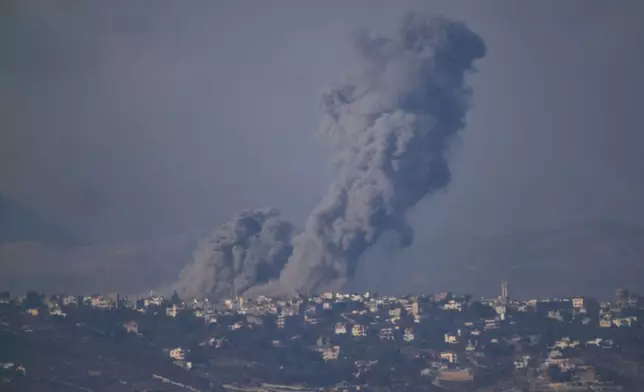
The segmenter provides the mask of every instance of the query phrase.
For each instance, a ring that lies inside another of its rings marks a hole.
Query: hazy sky
[[[324,141],[314,133],[321,116],[319,94],[329,82],[340,81],[352,70],[350,39],[356,28],[367,27],[386,32],[406,10],[433,11],[464,21],[485,39],[489,50],[471,81],[474,92],[468,127],[453,150],[453,182],[445,193],[423,202],[412,215],[419,240],[447,230],[497,232],[519,227],[556,226],[599,218],[644,222],[644,134],[640,117],[644,110],[644,4],[639,1],[441,1],[237,1],[41,2],[19,0],[0,4],[0,191],[94,241],[136,240],[214,226],[244,208],[275,206],[300,225],[330,182],[331,171]]]

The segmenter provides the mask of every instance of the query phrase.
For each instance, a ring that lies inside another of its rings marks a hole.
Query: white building
[[[451,363],[456,363],[458,359],[457,354],[451,351],[445,351],[440,353],[440,358],[444,360],[446,360]]]
[[[185,360],[185,351],[180,347],[176,347],[178,348],[170,349],[169,351],[169,355],[172,359],[177,360]]]
[[[339,356],[340,352],[340,346],[335,345],[337,346],[334,346],[324,347],[320,349],[321,354],[324,361],[337,360]]]
[[[456,335],[446,334],[445,333],[444,338],[445,343],[452,344],[458,344],[458,340]]]
[[[358,324],[356,324],[352,326],[352,336],[357,337],[366,336],[366,329],[364,325]]]

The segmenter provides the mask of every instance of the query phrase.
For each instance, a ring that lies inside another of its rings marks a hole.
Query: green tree
[[[42,306],[43,305],[42,296],[38,293],[35,291],[31,290],[26,293],[26,297],[24,302],[24,306],[29,309],[30,308],[38,308]]]
[[[170,303],[173,305],[179,305],[181,304],[181,300],[178,294],[175,289],[170,299]]]

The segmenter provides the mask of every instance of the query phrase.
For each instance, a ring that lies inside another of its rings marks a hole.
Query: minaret
[[[503,304],[506,304],[508,299],[508,285],[507,281],[503,281],[502,283],[501,292],[501,296],[500,298]]]

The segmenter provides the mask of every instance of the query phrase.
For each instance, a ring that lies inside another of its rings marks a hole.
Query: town
[[[212,302],[207,299],[181,299],[176,293],[167,299],[156,294],[134,299],[115,294],[85,296],[28,294],[14,298],[7,292],[0,294],[0,390],[159,391],[409,391],[452,390],[508,391],[626,391],[644,389],[644,298],[623,289],[616,290],[614,300],[601,301],[586,297],[515,300],[509,295],[507,282],[502,283],[498,298],[476,298],[451,293],[398,297],[363,294],[325,293],[318,296],[235,298]]]

